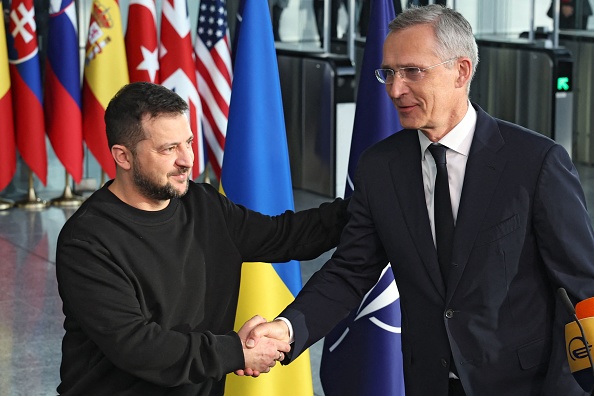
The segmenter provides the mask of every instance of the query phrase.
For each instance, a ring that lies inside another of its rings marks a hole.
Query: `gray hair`
[[[435,35],[437,42],[436,55],[443,61],[453,58],[460,57],[466,57],[470,59],[472,63],[472,72],[468,87],[470,87],[470,82],[475,73],[479,61],[478,48],[470,23],[458,12],[440,5],[428,5],[428,6],[408,8],[398,15],[388,26],[390,33],[399,31],[414,26],[422,24],[428,24],[433,26]]]

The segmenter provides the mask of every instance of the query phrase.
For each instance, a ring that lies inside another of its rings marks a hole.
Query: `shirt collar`
[[[468,103],[468,109],[466,114],[458,124],[438,142],[463,155],[468,156],[476,125],[477,117],[476,111],[469,101]],[[421,151],[421,157],[424,158],[424,154],[427,148],[432,143],[419,129],[418,132]]]

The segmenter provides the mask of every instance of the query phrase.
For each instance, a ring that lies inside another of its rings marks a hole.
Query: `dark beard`
[[[141,167],[135,159],[134,163],[133,176],[133,180],[136,186],[144,196],[151,199],[163,201],[175,198],[181,198],[187,193],[189,186],[189,182],[186,182],[186,187],[184,191],[180,192],[174,188],[170,182],[168,182],[164,185],[159,185],[157,184],[143,173]],[[188,173],[187,169],[179,171],[181,172]],[[169,177],[172,174],[168,174]]]

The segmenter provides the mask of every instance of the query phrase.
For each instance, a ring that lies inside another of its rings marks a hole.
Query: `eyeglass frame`
[[[385,85],[389,85],[393,84],[395,76],[397,75],[405,82],[417,82],[421,80],[424,76],[423,72],[445,64],[455,60],[460,57],[455,57],[439,63],[425,68],[421,68],[416,66],[401,67],[395,70],[390,68],[384,68],[376,69],[375,72],[376,79],[381,83]],[[415,80],[408,78],[404,75],[406,70],[410,70],[414,69],[418,70],[419,79]],[[379,76],[382,70],[384,71],[388,71],[392,73],[393,80],[389,83]]]

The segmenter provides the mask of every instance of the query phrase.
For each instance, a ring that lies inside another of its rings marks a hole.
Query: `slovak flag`
[[[16,141],[17,147],[24,161],[32,171],[41,181],[45,185],[47,181],[47,158],[45,138],[45,127],[42,100],[42,86],[39,59],[34,6],[32,0],[13,0],[11,4],[7,41],[12,86]]]
[[[155,4],[155,0],[131,0],[128,12],[128,20],[125,41],[130,82],[146,81],[159,84],[159,66],[158,51],[157,18]]]
[[[193,51],[190,22],[186,0],[164,0],[162,7],[161,29],[160,36],[161,45],[159,50],[160,66],[160,76],[161,84],[175,92],[188,103],[190,126],[194,136],[193,144],[194,158],[194,163],[192,171],[192,178],[196,178],[205,171],[205,150],[203,140],[202,126],[200,120],[202,111],[197,86],[197,76]]]
[[[81,97],[80,62],[78,43],[77,14],[74,0],[60,0],[50,2],[50,13],[44,99],[45,117],[48,136],[56,155],[77,184],[81,180],[83,173],[83,143]]]

